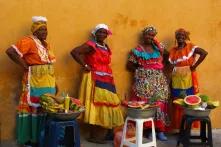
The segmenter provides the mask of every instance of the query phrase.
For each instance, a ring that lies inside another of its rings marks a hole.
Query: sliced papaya
[[[208,105],[207,108],[211,109],[215,108],[219,106],[219,101],[208,101],[207,104]]]
[[[175,104],[179,104],[177,105],[185,106],[185,104],[184,99],[177,99],[172,102]]]

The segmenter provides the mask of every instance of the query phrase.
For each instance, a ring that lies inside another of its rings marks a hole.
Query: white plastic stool
[[[153,118],[142,119],[136,118],[127,117],[124,125],[123,134],[121,142],[121,146],[119,147],[123,147],[123,145],[126,145],[130,147],[149,147],[153,146],[156,147],[156,139],[155,128],[153,120]],[[152,127],[152,140],[151,142],[143,143],[145,144],[142,143],[143,139],[143,123],[147,121],[151,121]],[[128,121],[134,121],[136,124],[136,136],[131,138],[126,138],[126,134]],[[135,143],[134,143],[130,141],[135,141]]]

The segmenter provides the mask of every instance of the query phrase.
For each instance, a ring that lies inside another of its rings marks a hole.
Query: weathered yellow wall
[[[221,68],[220,64],[221,58],[220,59],[221,52],[220,48],[221,44],[220,40],[221,36],[221,0],[205,0],[201,1],[187,0],[183,1],[173,0],[158,0],[154,1],[146,0],[6,0],[0,0],[1,11],[0,16],[0,65],[0,105],[1,135],[3,140],[14,138],[15,120],[15,112],[20,86],[20,81],[23,71],[6,56],[5,51],[10,45],[14,43],[23,36],[29,33],[29,29],[31,24],[31,17],[34,15],[42,15],[48,18],[48,25],[49,33],[48,40],[55,51],[57,58],[57,63],[55,64],[57,75],[57,82],[61,91],[65,90],[73,96],[77,96],[80,79],[80,68],[71,57],[69,53],[72,48],[86,41],[89,35],[89,31],[98,23],[107,23],[113,32],[113,36],[107,39],[108,44],[113,48],[112,67],[114,72],[117,89],[119,94],[123,97],[129,93],[130,78],[130,74],[126,71],[125,66],[128,51],[136,45],[138,33],[142,28],[148,24],[154,24],[158,29],[158,38],[168,44],[168,48],[174,45],[174,32],[178,27],[183,27],[191,31],[191,39],[194,43],[207,50],[209,54],[204,63],[199,67],[201,92],[209,95],[214,99],[221,100],[220,95],[220,86],[221,76],[220,72]],[[221,108],[217,108],[211,115],[213,128],[221,128]]]

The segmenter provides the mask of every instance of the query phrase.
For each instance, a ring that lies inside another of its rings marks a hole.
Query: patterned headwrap
[[[190,40],[189,36],[190,34],[191,33],[182,28],[180,28],[175,31],[175,36],[179,33],[184,33],[186,40]]]
[[[146,27],[145,27],[142,32],[144,34],[146,34],[150,32],[154,33],[155,36],[157,33],[157,31],[155,27],[151,25]]]
[[[92,31],[91,33],[95,36],[96,32],[100,29],[102,28],[103,29],[107,30],[108,35],[112,35],[112,32],[111,31],[106,24],[98,24]]]
[[[32,23],[31,30],[32,34],[33,33],[39,29],[40,27],[45,26],[47,27],[47,18],[46,17],[38,16],[33,16],[32,19],[33,25]]]

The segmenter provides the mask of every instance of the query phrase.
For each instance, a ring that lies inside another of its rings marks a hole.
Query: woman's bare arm
[[[11,47],[7,49],[6,52],[6,53],[13,61],[21,66],[26,70],[28,70],[28,65],[23,58],[22,59],[18,53],[17,53],[13,47]]]

